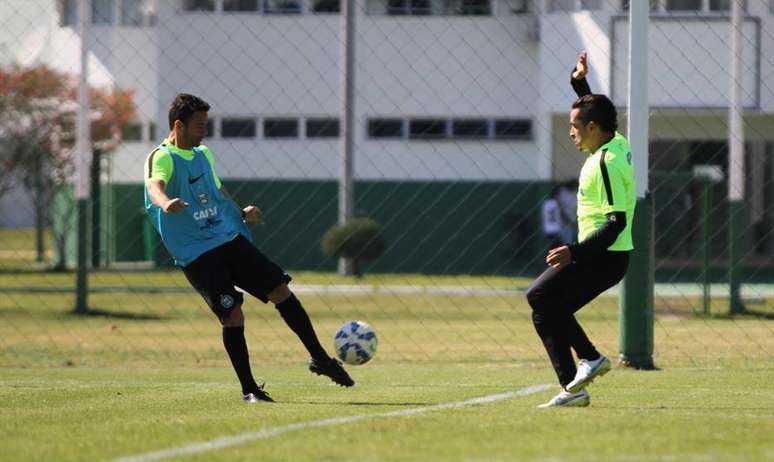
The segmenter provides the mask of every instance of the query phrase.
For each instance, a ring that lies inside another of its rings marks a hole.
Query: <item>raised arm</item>
[[[166,194],[164,181],[156,179],[149,179],[146,186],[150,198],[152,202],[166,213],[176,213],[186,208],[190,205],[180,198],[171,198]]]
[[[579,98],[592,93],[587,81],[586,76],[588,72],[587,52],[584,50],[579,54],[578,61],[571,75],[571,84],[573,89]]]

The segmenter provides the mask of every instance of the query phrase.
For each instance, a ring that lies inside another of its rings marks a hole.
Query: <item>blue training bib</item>
[[[186,209],[175,213],[166,213],[151,201],[146,188],[145,193],[145,209],[165,246],[175,260],[175,264],[184,267],[204,253],[231,240],[240,234],[252,242],[252,236],[241,216],[241,212],[233,201],[229,199],[217,188],[210,164],[201,150],[193,147],[194,159],[186,160],[162,144],[158,148],[170,155],[174,163],[173,175],[164,189],[170,198],[179,198],[190,204]]]

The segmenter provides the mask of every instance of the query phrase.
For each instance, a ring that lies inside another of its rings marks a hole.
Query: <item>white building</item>
[[[620,107],[626,106],[627,58],[627,0],[369,0],[360,2],[357,17],[356,128],[357,178],[406,180],[526,180],[573,177],[578,156],[568,156],[565,115],[573,96],[567,76],[579,49],[589,49],[592,68],[590,82],[594,91],[608,93]],[[140,134],[147,142],[140,148],[130,141],[115,158],[113,177],[116,181],[140,181],[136,150],[146,151],[165,133],[167,105],[178,91],[195,93],[211,103],[214,133],[209,143],[218,154],[223,176],[252,178],[333,179],[337,174],[338,140],[324,136],[335,134],[340,110],[340,21],[337,0],[114,0],[95,0],[90,49],[117,86],[135,89],[142,130],[130,130],[130,139]],[[655,3],[650,29],[650,102],[653,109],[652,141],[679,139],[723,140],[726,136],[724,108],[727,102],[729,41],[728,0],[662,0]],[[14,36],[26,35],[16,55],[23,63],[64,61],[68,70],[75,70],[77,37],[69,26],[77,22],[77,0],[10,1]],[[774,87],[767,82],[774,73],[774,47],[764,45],[774,37],[774,8],[769,0],[748,0],[744,33],[745,105],[748,109],[748,138],[753,140],[771,132],[774,109]],[[37,6],[36,17],[25,16],[16,6],[22,2]],[[7,40],[0,50],[16,47]]]
[[[579,50],[588,49],[592,69],[589,79],[593,91],[610,95],[625,117],[627,86],[628,0],[357,0],[355,135],[355,175],[358,180],[433,182],[523,182],[563,180],[575,177],[581,160],[567,136],[567,111],[574,98],[568,79]],[[90,48],[99,66],[119,87],[135,89],[139,124],[127,131],[124,145],[112,157],[109,173],[112,183],[141,183],[143,158],[166,133],[168,104],[179,91],[199,95],[211,104],[212,133],[206,143],[216,152],[219,175],[230,179],[309,181],[334,180],[338,177],[342,31],[338,0],[95,0]],[[650,28],[649,93],[651,108],[651,166],[655,169],[677,169],[696,164],[723,164],[726,154],[729,45],[729,0],[653,0]],[[774,84],[774,0],[747,0],[743,34],[745,136],[749,142],[752,215],[763,217],[769,182],[774,176]],[[1,13],[11,27],[0,42],[0,52],[21,60],[66,66],[71,60],[77,0],[11,0],[12,11]]]

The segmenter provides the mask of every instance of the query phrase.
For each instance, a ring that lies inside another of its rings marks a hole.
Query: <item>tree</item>
[[[69,182],[74,170],[77,109],[77,77],[58,72],[42,65],[27,68],[16,65],[0,69],[0,168],[4,169],[0,180],[0,195],[4,194],[16,182],[23,184],[37,206],[35,211],[39,255],[42,253],[42,229],[49,220],[52,202],[57,193]],[[95,152],[108,153],[115,149],[121,141],[121,129],[136,117],[132,90],[90,88],[91,102],[90,113],[92,141]],[[64,255],[66,232],[62,231],[55,235],[59,250],[56,266],[62,268],[66,265]],[[67,220],[72,212],[65,210],[63,219]]]
[[[356,277],[362,276],[360,261],[372,261],[384,254],[387,245],[381,225],[372,219],[364,217],[355,218],[344,224],[335,225],[323,236],[322,243],[323,253],[330,257],[341,257],[354,259],[354,272]]]

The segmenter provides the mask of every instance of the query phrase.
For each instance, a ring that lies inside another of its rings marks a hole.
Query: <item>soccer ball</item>
[[[336,354],[345,364],[358,365],[368,362],[374,355],[377,348],[378,340],[375,332],[371,326],[363,321],[347,321],[336,333],[334,339]]]

